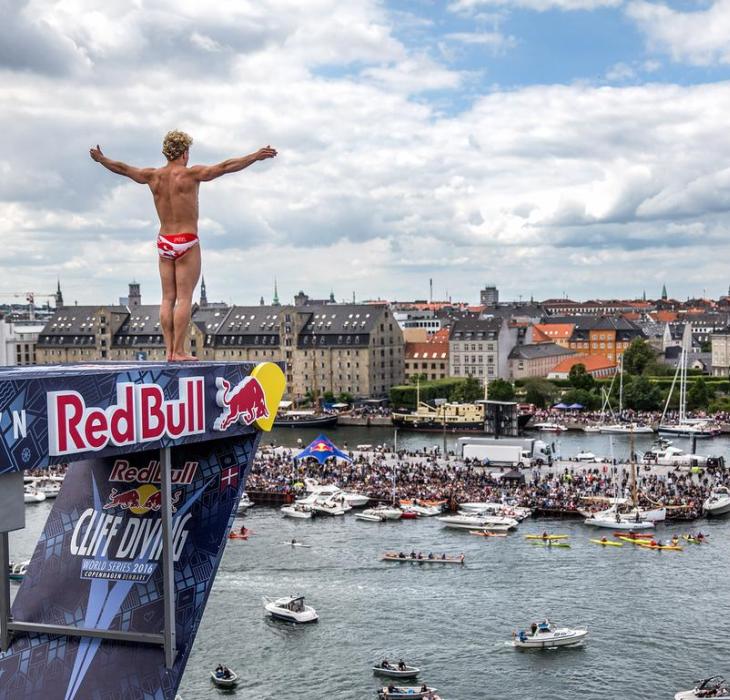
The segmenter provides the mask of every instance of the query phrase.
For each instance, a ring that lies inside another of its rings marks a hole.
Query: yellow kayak
[[[621,536],[620,535],[619,539],[625,542],[631,543],[636,545],[647,544],[646,540],[644,539],[637,539]]]
[[[568,539],[569,535],[545,535],[547,536],[539,535],[525,535],[525,539],[532,540],[557,540]]]
[[[589,542],[605,546],[623,547],[625,545],[621,542],[617,542],[606,540],[590,539]]]
[[[653,545],[649,543],[646,543],[638,545],[646,549],[659,550],[683,551],[683,547],[679,546],[669,545]]]

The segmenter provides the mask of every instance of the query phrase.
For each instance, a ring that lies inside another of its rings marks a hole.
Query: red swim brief
[[[174,261],[179,259],[192,248],[199,243],[198,234],[194,233],[165,234],[159,233],[157,240],[157,247],[160,257]]]

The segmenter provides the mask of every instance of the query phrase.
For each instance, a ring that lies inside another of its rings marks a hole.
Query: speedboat
[[[340,516],[345,514],[351,507],[345,504],[332,500],[328,500],[324,502],[315,501],[310,507],[312,511],[334,516]]]
[[[584,628],[557,628],[547,620],[540,623],[532,623],[530,630],[521,630],[514,635],[513,646],[520,648],[530,648],[541,649],[565,646],[574,646],[583,642],[588,635],[588,630]]]
[[[422,700],[427,698],[431,698],[436,691],[436,688],[429,687],[425,686],[387,686],[378,691],[378,697],[382,700]]]
[[[530,427],[537,430],[547,432],[562,432],[567,431],[567,427],[561,424],[550,422],[534,423]]]
[[[668,444],[657,444],[643,454],[641,460],[643,464],[653,464],[665,466],[705,466],[708,462],[708,457],[702,455],[690,454],[679,448]]]
[[[311,506],[304,505],[297,503],[280,507],[280,512],[286,517],[301,519],[311,519],[313,515]]]
[[[419,674],[420,669],[414,666],[409,666],[406,664],[391,665],[386,660],[380,664],[373,667],[374,674],[393,678],[398,678],[402,679],[409,678],[414,678]]]
[[[290,596],[279,598],[273,598],[264,596],[262,599],[265,610],[270,614],[272,618],[295,623],[303,623],[316,622],[318,619],[318,614],[314,608],[304,604],[304,596]]]
[[[593,512],[579,509],[579,512],[588,518],[611,519],[616,520],[617,511],[621,520],[659,522],[666,520],[666,507],[647,509],[635,508],[618,512],[618,504],[614,504],[609,508],[602,511]]]
[[[620,423],[601,426],[600,431],[601,433],[614,434],[645,434],[654,433],[654,429],[650,426],[643,425],[635,423]]]
[[[399,508],[394,506],[381,505],[364,510],[363,514],[379,516],[384,520],[398,520],[402,518],[404,512]]]
[[[727,487],[721,486],[715,488],[703,504],[703,511],[709,516],[718,516],[730,513],[730,491]]]
[[[617,530],[641,530],[654,528],[654,522],[646,520],[638,521],[635,519],[625,519],[620,515],[612,512],[611,514],[602,516],[594,515],[586,519],[583,523],[596,527],[607,528]]]
[[[25,561],[20,563],[16,563],[10,562],[9,567],[9,571],[8,575],[10,580],[15,581],[22,581],[26,574],[28,566],[30,562],[29,561]]]
[[[693,689],[679,692],[674,695],[675,700],[693,700],[703,698],[730,698],[730,688],[722,676],[715,676],[702,680],[696,681],[696,685]]]
[[[440,505],[425,505],[409,501],[401,501],[401,505],[407,508],[421,517],[430,517],[440,515],[443,511]]]
[[[436,519],[441,522],[447,527],[451,528],[473,530],[485,529],[499,531],[506,531],[517,527],[519,523],[513,518],[506,518],[508,517],[473,514],[457,514],[437,517]]]
[[[316,480],[309,478],[305,478],[304,482],[308,493],[316,496],[318,500],[343,499],[350,508],[355,507],[366,506],[370,499],[368,496],[354,492],[347,492],[334,485],[325,485],[319,484]]]
[[[364,511],[355,515],[356,519],[369,522],[385,522],[385,517],[376,513],[370,512],[370,508],[366,511]]]
[[[234,688],[238,682],[238,675],[230,669],[224,667],[223,675],[219,675],[215,671],[211,671],[211,680],[217,687],[224,688]]]
[[[599,460],[594,453],[590,452],[581,452],[576,454],[574,458],[576,461],[591,462],[599,462]]]
[[[24,488],[24,502],[25,504],[42,502],[46,500],[46,495],[41,491],[35,487],[26,485]]]
[[[238,505],[238,511],[239,513],[246,510],[250,507],[254,505],[254,504],[250,499],[247,493],[244,492],[242,495]]]
[[[459,505],[459,511],[467,514],[494,515],[511,518],[521,521],[533,515],[531,509],[524,507],[496,502],[467,502]]]

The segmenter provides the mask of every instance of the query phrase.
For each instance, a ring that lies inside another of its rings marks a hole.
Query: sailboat
[[[656,521],[663,521],[666,517],[666,508],[660,508],[648,511],[638,508],[638,502],[636,464],[634,457],[633,433],[631,433],[631,440],[630,447],[631,457],[630,461],[631,467],[631,509],[626,512],[619,512],[620,500],[626,501],[617,497],[609,509],[593,514],[582,513],[590,516],[583,522],[588,525],[604,528],[610,528],[616,530],[628,530],[633,531],[653,528]],[[611,442],[611,449],[613,452],[613,446]]]
[[[691,419],[686,416],[687,396],[687,374],[689,349],[691,345],[691,327],[687,323],[682,340],[682,348],[679,361],[661,418],[658,430],[659,433],[688,437],[706,438],[715,436],[720,434],[720,429],[708,419]],[[677,423],[666,423],[665,419],[673,392],[679,378],[679,415]]]
[[[654,433],[653,427],[632,422],[628,423],[617,421],[612,424],[600,425],[600,432],[610,434],[623,434]],[[619,376],[620,380],[619,397],[619,417],[623,410],[623,354],[619,359]],[[606,397],[606,403],[615,420],[615,416],[612,411],[608,400],[613,383],[613,379],[609,389],[609,393]]]

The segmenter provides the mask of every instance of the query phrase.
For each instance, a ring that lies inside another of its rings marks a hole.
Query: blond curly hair
[[[163,141],[162,152],[168,160],[172,161],[183,155],[186,150],[188,150],[193,141],[192,137],[183,131],[173,130],[166,134]]]

